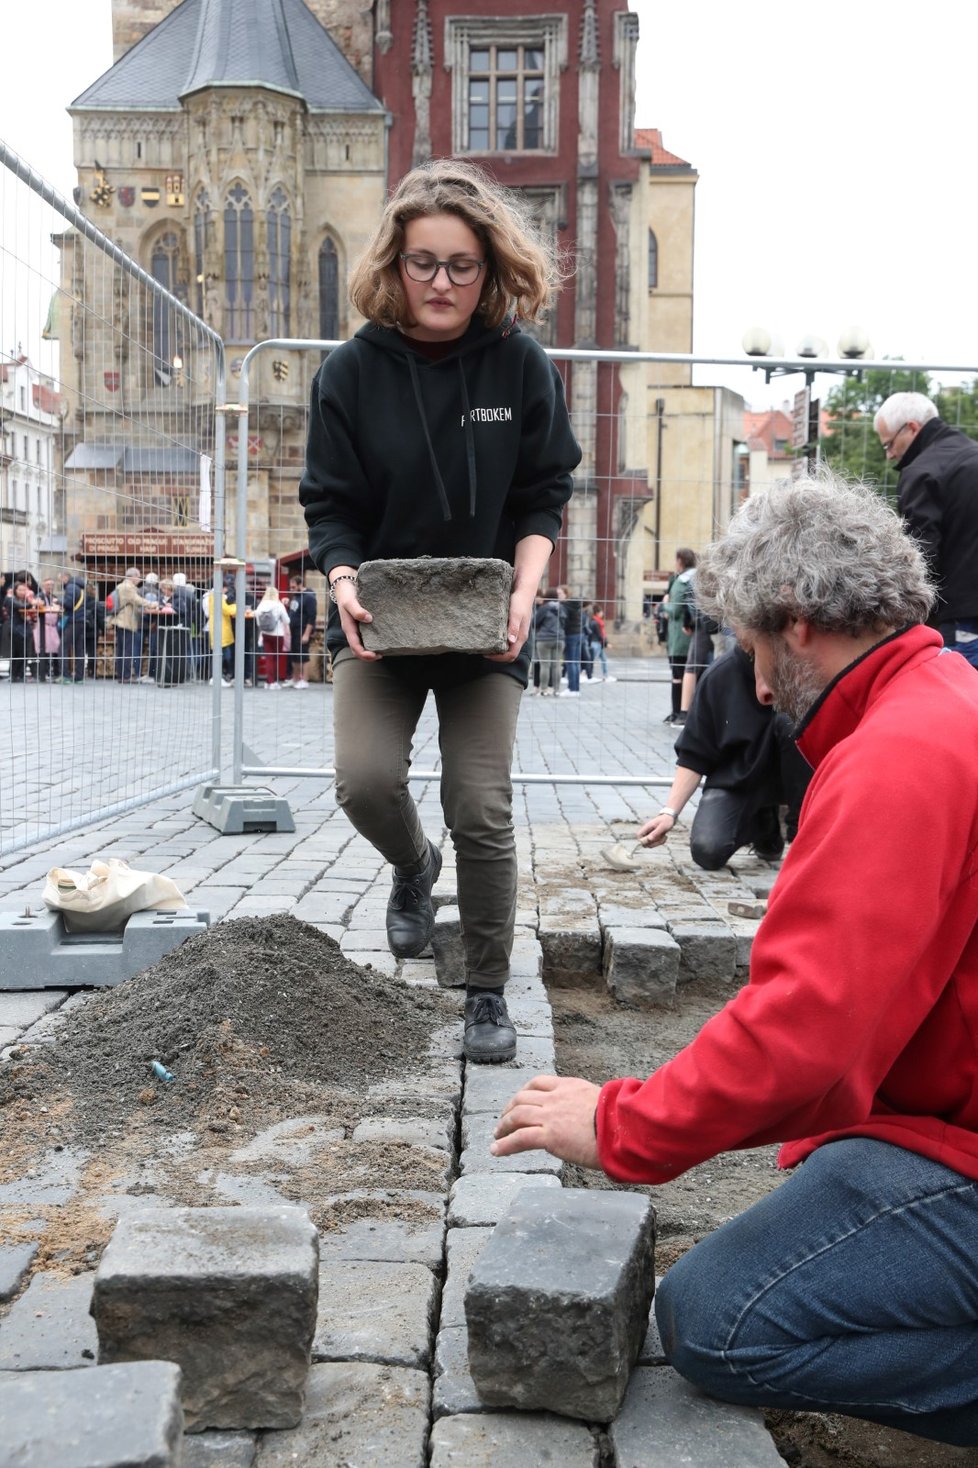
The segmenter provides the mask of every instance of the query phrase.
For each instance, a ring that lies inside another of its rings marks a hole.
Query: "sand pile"
[[[72,1140],[93,1145],[136,1113],[154,1127],[194,1127],[242,1108],[271,1120],[359,1094],[379,1079],[423,1072],[432,1034],[457,1016],[457,1006],[440,993],[414,989],[349,961],[333,939],[287,915],[227,921],[183,944],[150,969],[115,988],[98,991],[60,1029],[53,1047],[29,1051],[22,1059],[0,1069],[0,1106],[11,1101],[48,1105],[60,1099],[65,1128]],[[172,1084],[159,1079],[150,1067],[155,1059],[175,1076]]]

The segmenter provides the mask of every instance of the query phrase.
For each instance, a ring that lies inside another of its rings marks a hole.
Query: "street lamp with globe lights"
[[[793,447],[802,450],[809,469],[816,465],[818,454],[819,401],[812,398],[812,384],[817,373],[832,373],[860,378],[861,364],[870,351],[870,344],[865,332],[858,325],[848,325],[841,331],[838,343],[839,361],[824,361],[827,346],[823,339],[811,334],[804,335],[796,347],[797,359],[770,360],[772,345],[771,333],[763,326],[753,326],[746,331],[742,340],[743,351],[750,357],[767,359],[763,366],[758,362],[755,370],[763,370],[768,385],[773,377],[801,373],[805,378],[805,388],[795,396],[793,419],[794,427]]]

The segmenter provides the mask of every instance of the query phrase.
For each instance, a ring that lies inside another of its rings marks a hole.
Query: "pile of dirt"
[[[264,1120],[332,1108],[343,1112],[342,1098],[355,1098],[380,1079],[421,1071],[433,1033],[457,1014],[457,1006],[440,993],[410,988],[347,959],[334,939],[285,914],[228,921],[186,942],[148,970],[117,987],[96,992],[57,1033],[53,1046],[29,1048],[19,1060],[0,1069],[0,1107],[12,1102],[45,1104],[47,1116],[64,1114],[64,1140],[93,1147],[131,1122],[134,1110],[147,1125],[167,1129],[229,1126],[245,1109]],[[153,1071],[153,1060],[175,1077],[171,1083]]]

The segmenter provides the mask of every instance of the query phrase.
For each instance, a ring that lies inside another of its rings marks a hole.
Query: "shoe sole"
[[[471,1053],[466,1046],[463,1039],[463,1055],[466,1060],[475,1064],[499,1064],[508,1062],[515,1058],[517,1047],[515,1041],[510,1049],[504,1053],[487,1054],[483,1053]]]
[[[419,957],[430,944],[435,924],[434,915],[434,910],[432,907],[432,919],[423,942],[412,944],[408,947],[396,945],[388,938],[388,947],[393,956],[399,959]],[[435,868],[431,886],[433,887],[439,878],[443,860],[440,850],[429,843],[430,850],[433,854]]]

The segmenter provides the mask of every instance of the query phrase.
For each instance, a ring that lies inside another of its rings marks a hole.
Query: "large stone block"
[[[487,1405],[545,1410],[595,1423],[612,1420],[624,1396],[630,1372],[644,1339],[654,1287],[654,1210],[648,1198],[633,1194],[597,1191],[531,1189],[520,1193],[474,1262],[465,1299],[470,1371],[480,1396]]]
[[[450,652],[483,654],[507,651],[508,614],[514,568],[506,562],[498,559],[424,557],[417,559],[370,561],[362,563],[358,572],[358,594],[361,604],[371,612],[373,620],[360,626],[364,645],[368,650],[391,655],[437,654]]]
[[[618,927],[606,929],[603,967],[608,989],[621,1002],[638,1007],[669,1006],[674,1001],[679,973],[681,951],[677,942],[665,931],[655,928]]]
[[[182,1392],[187,1429],[292,1427],[300,1420],[316,1319],[318,1292],[318,1235],[306,1213],[298,1208],[219,1207],[148,1210],[119,1220],[96,1273],[92,1307],[98,1333],[100,1363],[157,1359],[178,1362],[183,1372]]]
[[[170,1362],[148,1361],[71,1371],[25,1371],[0,1379],[0,1461],[7,1465],[56,1465],[60,1468],[128,1468],[178,1468],[183,1428],[179,1368]]]

